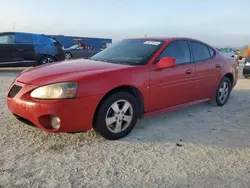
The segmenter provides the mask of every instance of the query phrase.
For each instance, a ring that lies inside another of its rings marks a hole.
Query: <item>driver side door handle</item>
[[[216,64],[215,66],[216,68],[220,68],[222,66],[220,64]]]
[[[193,70],[189,69],[184,72],[187,74],[191,74],[193,72],[191,71]]]

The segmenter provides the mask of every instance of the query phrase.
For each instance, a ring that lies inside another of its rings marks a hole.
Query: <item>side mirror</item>
[[[171,57],[164,57],[157,63],[156,64],[156,69],[157,69],[172,68],[176,66],[176,59]]]

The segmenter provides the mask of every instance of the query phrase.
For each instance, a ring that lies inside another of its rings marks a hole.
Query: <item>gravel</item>
[[[165,187],[186,187],[195,187],[199,188],[222,187],[226,188],[233,187],[241,188],[250,187],[250,100],[250,80],[240,78],[236,87],[233,91],[227,105],[220,107],[213,107],[206,103],[162,115],[140,120],[134,131],[127,137],[118,141],[109,141],[105,140],[93,132],[71,134],[66,132],[57,134],[47,133],[19,122],[8,112],[5,100],[7,90],[17,73],[5,72],[0,72],[0,174],[0,187],[103,187]]]

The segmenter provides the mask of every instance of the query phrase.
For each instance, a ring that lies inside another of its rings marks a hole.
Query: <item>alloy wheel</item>
[[[71,60],[71,54],[70,53],[66,53],[65,55],[65,59],[69,60],[70,58]]]
[[[229,85],[226,81],[222,83],[219,89],[218,98],[222,104],[223,103],[227,100],[227,99],[229,95]]]
[[[43,59],[42,64],[53,63],[54,61],[54,59],[50,57],[47,57]]]
[[[107,112],[106,117],[106,125],[109,130],[110,131],[114,133],[120,133],[127,129],[131,123],[134,114],[132,105],[126,100],[118,100],[111,105]]]

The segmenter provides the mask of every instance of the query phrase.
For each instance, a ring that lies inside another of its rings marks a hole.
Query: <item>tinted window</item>
[[[29,43],[29,44],[33,43],[32,35],[27,33],[16,33],[16,42],[19,43]]]
[[[11,44],[15,43],[15,35],[13,34],[7,34],[5,35],[0,35],[0,44]]]
[[[213,57],[215,53],[213,49],[211,48],[209,48],[210,56],[211,57]]]
[[[200,61],[205,60],[210,58],[210,54],[207,46],[200,43],[194,42],[190,42],[191,46],[193,51],[194,61]]]
[[[170,43],[160,55],[158,59],[159,60],[164,57],[172,57],[176,59],[176,63],[179,64],[189,63],[191,60],[190,53],[187,41],[177,41]]]

